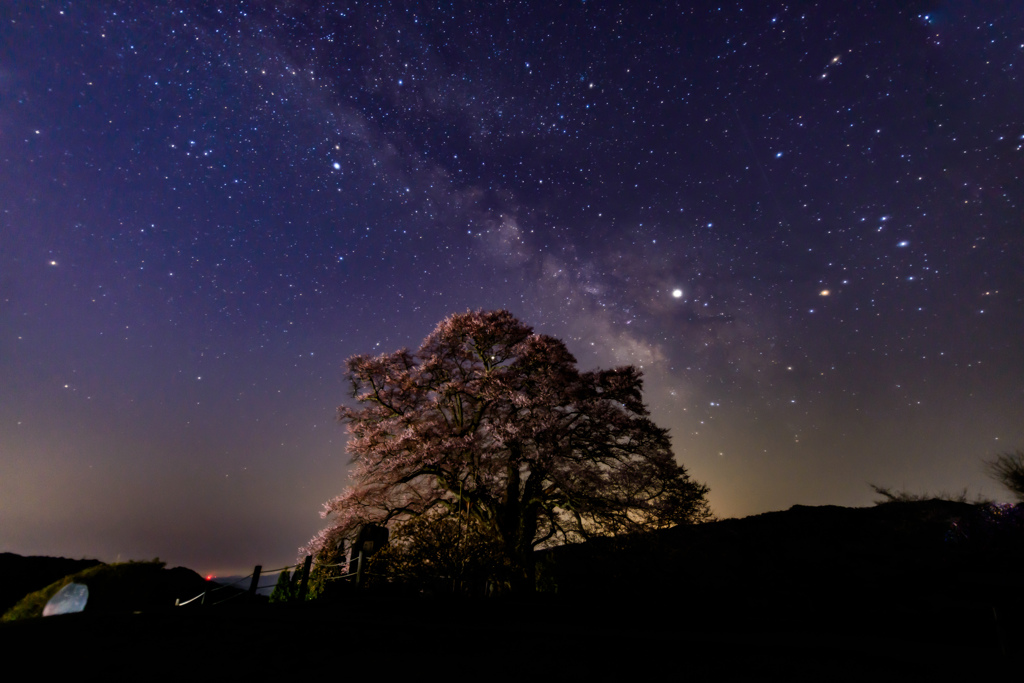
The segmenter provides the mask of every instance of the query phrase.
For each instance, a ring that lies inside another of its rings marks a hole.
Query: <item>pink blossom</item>
[[[406,350],[376,357],[355,356],[347,360],[347,375],[357,407],[340,406],[339,417],[351,434],[347,449],[353,460],[352,486],[323,507],[332,524],[309,542],[309,551],[324,552],[364,523],[389,524],[426,513],[445,514],[461,505],[502,544],[512,565],[525,576],[535,547],[585,539],[590,536],[642,531],[708,519],[707,486],[694,482],[674,460],[667,432],[653,424],[643,403],[641,371],[631,366],[580,374],[575,359],[560,340],[536,334],[505,310],[453,315],[440,323],[414,354]]]

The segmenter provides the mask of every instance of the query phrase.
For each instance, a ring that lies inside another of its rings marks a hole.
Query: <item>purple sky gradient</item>
[[[320,506],[346,487],[345,433],[334,412],[347,398],[341,364],[349,355],[416,347],[441,318],[466,309],[506,308],[538,331],[564,339],[583,367],[640,364],[654,420],[670,429],[678,460],[710,487],[712,508],[722,518],[807,504],[870,505],[869,485],[1009,497],[985,475],[983,460],[1024,445],[1024,14],[1011,2],[793,3],[511,3],[496,6],[325,2],[15,2],[0,8],[0,548],[18,553],[166,561],[214,574],[287,564],[322,525]]]

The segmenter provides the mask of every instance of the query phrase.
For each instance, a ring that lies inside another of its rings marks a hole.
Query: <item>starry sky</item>
[[[0,6],[0,551],[120,560],[159,558],[209,574],[288,564],[319,527],[321,504],[346,486],[345,433],[335,409],[348,399],[342,364],[350,355],[413,348],[449,313],[504,307],[537,330],[563,339],[585,369],[635,363],[645,371],[647,401],[657,424],[670,428],[677,457],[710,491],[718,517],[743,516],[800,504],[871,505],[871,483],[914,492],[962,491],[1004,500],[1009,496],[985,474],[983,460],[1024,446],[1024,16],[1016,1],[801,2],[441,2],[72,2],[12,0]]]

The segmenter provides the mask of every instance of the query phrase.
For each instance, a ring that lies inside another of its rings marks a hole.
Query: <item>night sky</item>
[[[677,458],[705,484],[717,517],[743,516],[800,504],[871,505],[871,483],[898,489],[1010,497],[987,476],[982,461],[1024,446],[1024,13],[1014,1],[617,3],[77,2],[6,1],[0,7],[0,551],[118,560],[159,558],[209,574],[291,564],[301,546],[321,527],[320,506],[346,486],[345,432],[335,408],[348,399],[342,364],[349,355],[413,348],[449,313],[504,307],[539,332],[562,338],[585,369],[635,363],[645,371],[647,400],[657,423],[670,429]]]

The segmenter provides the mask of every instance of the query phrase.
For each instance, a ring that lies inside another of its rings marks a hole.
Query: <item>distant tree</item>
[[[294,573],[290,574],[288,569],[284,569],[279,575],[277,582],[269,598],[269,602],[273,603],[282,602],[292,602],[298,597],[299,589],[299,585],[301,578],[301,571],[297,569]]]
[[[505,310],[454,315],[440,323],[415,353],[404,350],[376,357],[358,355],[347,360],[347,375],[357,407],[340,407],[339,416],[351,432],[347,447],[355,465],[349,489],[325,505],[324,516],[333,520],[306,548],[314,554],[337,547],[362,523],[377,523],[392,526],[423,516],[446,530],[442,519],[458,515],[471,521],[472,527],[500,547],[503,571],[512,587],[531,589],[535,547],[698,522],[710,518],[705,486],[690,480],[685,469],[675,462],[666,430],[653,425],[641,395],[641,373],[633,366],[582,373],[562,341],[535,333]]]
[[[1008,452],[997,455],[995,459],[986,463],[991,477],[1009,489],[1020,501],[1024,502],[1024,451],[1018,449],[1013,452]]]

